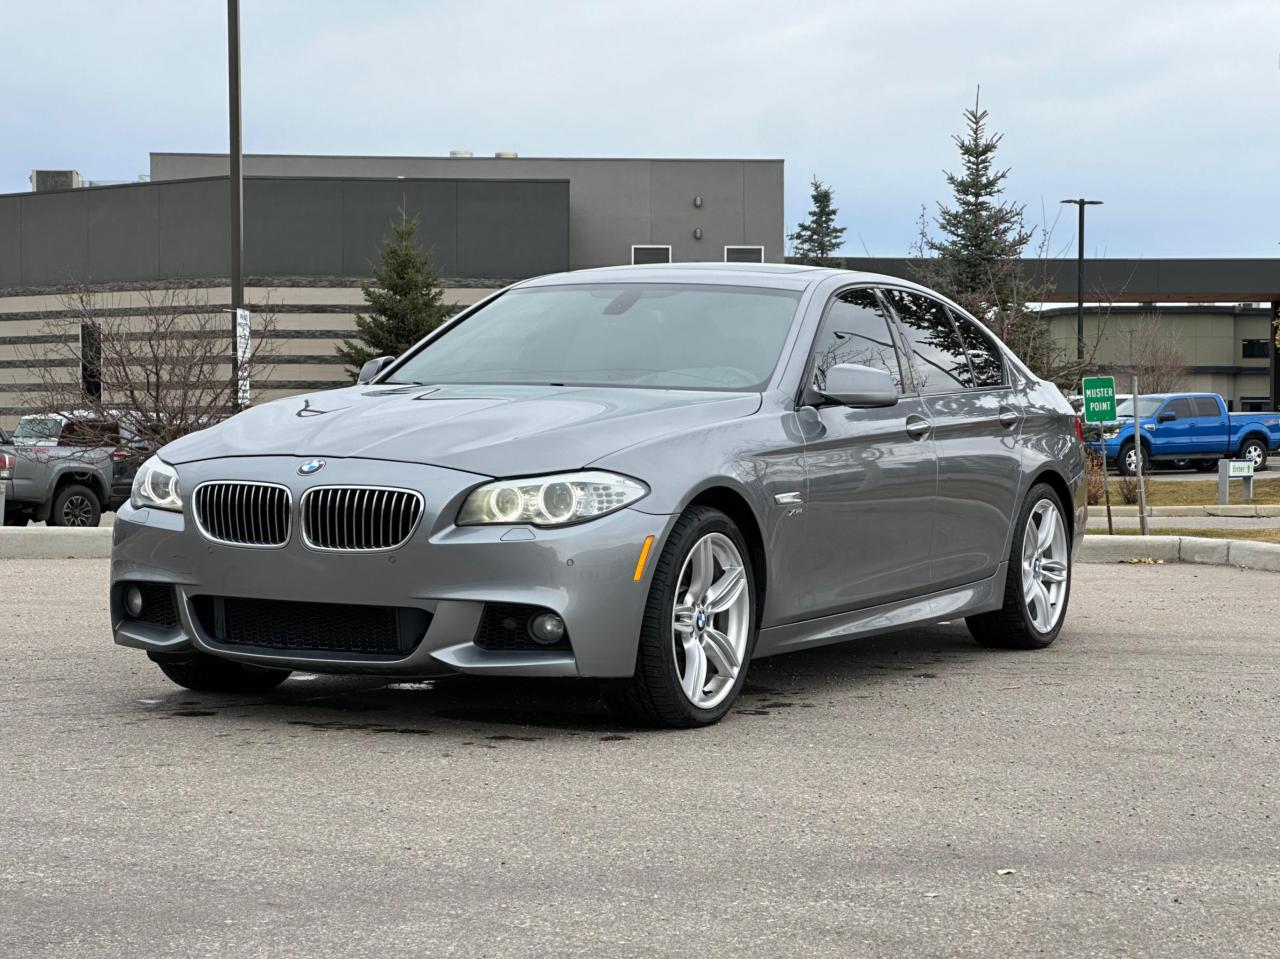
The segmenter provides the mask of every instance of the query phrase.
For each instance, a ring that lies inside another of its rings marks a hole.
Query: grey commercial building
[[[347,376],[333,349],[354,331],[354,318],[364,301],[358,285],[370,276],[391,223],[401,210],[418,221],[418,236],[445,282],[447,300],[463,306],[516,279],[564,270],[653,261],[775,261],[783,258],[783,164],[782,160],[473,157],[249,156],[245,157],[245,269],[252,303],[271,306],[278,359],[268,379],[255,385],[256,400],[342,383]],[[216,309],[230,301],[227,155],[156,153],[146,182],[87,186],[74,171],[41,171],[32,177],[34,192],[0,196],[0,423],[9,425],[31,405],[35,363],[65,365],[68,378],[77,375],[75,364],[38,355],[52,325],[67,311],[67,292],[91,286],[118,312],[139,308],[148,291],[182,285]]]

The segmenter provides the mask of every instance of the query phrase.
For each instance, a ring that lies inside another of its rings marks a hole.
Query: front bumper
[[[207,540],[198,529],[187,505],[184,514],[122,506],[114,525],[110,600],[114,640],[123,645],[167,654],[193,650],[248,663],[325,672],[355,672],[424,677],[452,672],[521,675],[619,677],[633,674],[640,627],[657,548],[653,549],[639,582],[633,578],[641,545],[650,534],[661,544],[674,517],[627,510],[558,531],[521,526],[457,527],[451,522],[464,495],[486,478],[433,467],[356,460],[330,461],[321,481],[297,477],[294,457],[257,457],[179,466],[185,490],[211,479],[269,480],[292,488],[295,514],[302,493],[309,485],[372,484],[418,489],[428,504],[424,518],[408,542],[393,551],[373,553],[316,551],[304,545],[296,527],[287,545],[277,549],[226,546]],[[196,615],[192,599],[202,596],[412,608],[430,613],[430,624],[413,651],[400,658],[298,650],[270,650],[220,643]],[[473,643],[485,603],[525,604],[553,610],[565,620],[571,649],[496,651]],[[138,582],[168,584],[175,588],[177,625],[161,627],[127,618],[122,600],[125,585]]]

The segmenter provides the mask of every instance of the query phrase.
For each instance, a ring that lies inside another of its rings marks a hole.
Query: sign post
[[[1243,483],[1243,501],[1250,504],[1253,500],[1254,463],[1249,460],[1219,460],[1218,505],[1226,505],[1229,501],[1229,484],[1231,479],[1241,479]]]
[[[1116,418],[1116,395],[1114,377],[1083,377],[1082,384],[1082,393],[1084,400],[1084,422],[1088,424],[1113,422]],[[1114,531],[1109,484],[1109,479],[1106,474],[1105,454],[1104,452],[1102,466],[1104,494],[1107,515],[1108,533],[1113,535]]]
[[[1145,536],[1149,534],[1145,493],[1143,450],[1141,439],[1140,396],[1138,390],[1138,378],[1135,372],[1132,377],[1131,382],[1134,426],[1133,437],[1138,490],[1140,529],[1141,535]]]
[[[235,336],[236,410],[244,409],[250,405],[251,397],[250,371],[251,317],[249,309],[237,308],[235,312]]]

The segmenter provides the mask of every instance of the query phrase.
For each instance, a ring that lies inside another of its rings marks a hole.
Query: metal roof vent
[[[468,158],[473,156],[473,152],[471,150],[459,149],[451,150],[449,154],[450,158]]]
[[[518,153],[514,151],[499,151],[494,154],[495,158],[511,159],[518,158]]]

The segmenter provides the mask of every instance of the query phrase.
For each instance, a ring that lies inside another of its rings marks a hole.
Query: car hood
[[[408,462],[452,468],[487,476],[524,475],[583,467],[608,454],[646,440],[752,414],[760,408],[761,394],[613,388],[454,385],[450,386],[360,386],[287,398],[250,409],[218,425],[172,442],[161,451],[162,459],[176,465],[215,458],[276,455],[303,457],[357,457]]]

